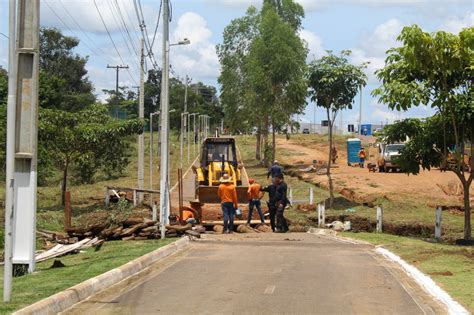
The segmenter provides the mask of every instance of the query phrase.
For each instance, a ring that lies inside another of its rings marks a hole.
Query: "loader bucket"
[[[199,186],[198,189],[198,195],[199,201],[200,203],[215,204],[219,204],[220,200],[218,196],[218,186]],[[247,194],[248,187],[241,186],[237,186],[237,194],[238,202],[241,203],[248,203],[248,199]]]

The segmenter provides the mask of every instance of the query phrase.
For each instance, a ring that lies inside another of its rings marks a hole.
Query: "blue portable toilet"
[[[349,166],[353,163],[359,163],[360,159],[358,155],[361,148],[361,140],[357,138],[351,138],[347,140],[347,162]]]
[[[372,124],[362,124],[361,127],[361,133],[359,134],[368,136],[372,135]]]

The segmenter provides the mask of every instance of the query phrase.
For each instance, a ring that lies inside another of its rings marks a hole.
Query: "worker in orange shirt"
[[[231,178],[228,174],[224,174],[220,179],[220,185],[218,189],[218,195],[221,201],[221,206],[223,213],[223,222],[224,226],[223,233],[233,233],[233,227],[235,211],[238,208],[237,193],[235,186],[232,182]]]
[[[261,191],[261,185],[257,183],[256,182],[253,178],[249,178],[249,184],[250,184],[247,192],[249,200],[249,210],[247,222],[247,225],[250,225],[253,213],[254,206],[257,210],[262,224],[265,224],[264,218],[261,207],[261,199],[263,195]]]

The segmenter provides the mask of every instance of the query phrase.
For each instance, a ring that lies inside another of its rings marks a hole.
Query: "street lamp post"
[[[163,0],[163,39],[162,54],[163,58],[162,71],[161,104],[161,150],[160,173],[160,212],[161,216],[160,220],[161,238],[165,239],[165,226],[169,219],[168,219],[170,210],[169,191],[169,109],[169,55],[170,47],[177,45],[186,45],[191,43],[187,38],[174,44],[169,44],[169,19],[170,11],[169,0]]]

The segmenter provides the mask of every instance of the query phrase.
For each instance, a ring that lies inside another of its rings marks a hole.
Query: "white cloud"
[[[365,32],[362,34],[360,42],[357,48],[352,49],[353,53],[351,61],[356,64],[360,64],[364,62],[369,62],[366,70],[369,80],[369,84],[377,83],[378,82],[375,76],[374,71],[383,68],[387,50],[398,45],[396,39],[404,26],[402,22],[397,19],[390,19],[384,23],[380,24],[371,32]]]
[[[451,17],[446,20],[440,28],[442,30],[456,34],[458,34],[463,28],[470,27],[474,26],[474,10],[473,10],[466,12],[465,16],[461,18],[457,17]]]
[[[190,40],[190,45],[184,46],[177,46],[172,48],[171,61],[173,67],[180,76],[187,74],[191,75],[196,80],[214,79],[218,76],[220,68],[215,47],[217,45],[211,41],[212,33],[209,28],[206,20],[201,16],[193,12],[187,12],[178,18],[177,25],[172,34],[172,40],[176,42],[185,38]]]
[[[304,29],[300,31],[300,38],[304,40],[306,43],[309,50],[308,57],[309,60],[316,59],[320,58],[321,56],[326,55],[326,51],[323,47],[321,38],[309,30]]]

